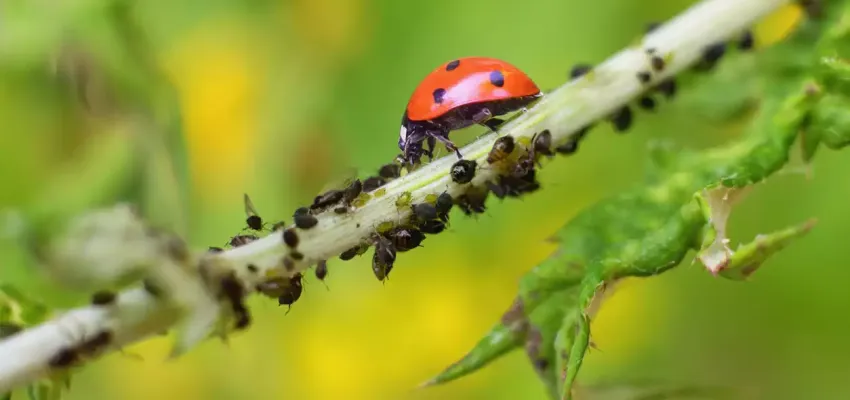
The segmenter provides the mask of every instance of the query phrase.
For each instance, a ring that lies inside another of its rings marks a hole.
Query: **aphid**
[[[676,83],[674,78],[670,77],[662,81],[657,84],[655,89],[660,92],[664,95],[669,99],[675,96],[677,87],[676,88]]]
[[[351,204],[351,206],[356,207],[361,207],[365,205],[371,198],[369,194],[365,192],[361,192],[358,196]]]
[[[315,275],[318,280],[323,281],[326,277],[328,274],[327,260],[321,260],[317,262],[317,266],[315,271]]]
[[[111,343],[114,337],[113,333],[108,330],[102,330],[92,338],[83,342],[77,349],[78,355],[90,356],[94,355],[102,350]]]
[[[585,75],[592,70],[592,65],[588,64],[575,64],[571,69],[570,74],[570,78],[575,79]]]
[[[315,197],[313,203],[310,207],[310,210],[314,212],[319,212],[323,211],[333,205],[339,203],[343,199],[344,195],[344,190],[331,190],[326,192]]]
[[[401,166],[395,163],[391,163],[384,165],[380,168],[378,173],[380,177],[390,180],[400,177],[401,170]]]
[[[500,198],[509,197],[518,197],[523,194],[534,192],[540,188],[540,186],[535,177],[534,170],[530,170],[526,176],[514,176],[502,175],[497,178],[498,182],[496,183],[488,182],[488,186],[495,195]]]
[[[461,184],[465,184],[470,182],[474,178],[476,170],[477,164],[474,160],[464,160],[462,159],[453,164],[450,170],[450,174],[452,179],[455,183]]]
[[[247,194],[244,194],[244,204],[245,212],[247,216],[246,223],[250,229],[257,231],[261,230],[263,227],[263,223],[262,219],[258,214],[250,198]]]
[[[410,205],[410,204],[412,200],[412,194],[409,192],[404,192],[397,198],[395,204],[398,209],[403,209]]]
[[[428,203],[419,203],[412,206],[414,216],[421,221],[427,221],[437,219],[438,215],[437,211],[436,206]]]
[[[345,206],[337,206],[339,207],[335,207],[333,211],[337,214],[344,214],[348,212],[348,208]]]
[[[284,221],[280,221],[273,224],[272,229],[273,232],[282,229],[286,225]]]
[[[624,106],[615,113],[611,118],[611,122],[613,123],[615,131],[620,132],[624,132],[630,128],[633,120],[632,111],[629,106]]]
[[[491,164],[502,160],[506,158],[514,151],[515,147],[515,142],[513,136],[507,135],[509,136],[503,136],[496,140],[487,157],[487,162]]]
[[[419,230],[423,233],[428,234],[438,234],[445,230],[446,226],[444,222],[440,220],[429,220],[422,223],[418,226]]]
[[[391,241],[385,237],[376,234],[375,241],[375,249],[373,254],[372,265],[373,272],[379,281],[384,281],[388,276],[393,267],[396,257],[396,249]]]
[[[247,308],[244,304],[243,300],[245,296],[245,291],[243,286],[236,278],[234,274],[230,274],[221,279],[220,284],[220,291],[229,302],[235,318],[235,329],[240,330],[247,328],[251,322],[250,314]]]
[[[67,368],[79,362],[80,360],[80,356],[76,350],[72,348],[65,348],[61,349],[49,359],[48,363],[49,367],[57,369],[62,369]]]
[[[376,198],[384,196],[386,193],[386,188],[380,188],[374,191],[374,197],[376,197]]]
[[[278,298],[279,305],[288,305],[290,310],[292,305],[301,297],[303,290],[302,280],[303,276],[301,273],[297,273],[289,279],[288,285],[283,288],[283,293]]]
[[[210,252],[216,253],[225,251],[222,248],[218,247],[209,247],[208,250]]]
[[[404,161],[411,165],[417,163],[424,153],[431,157],[437,141],[441,142],[448,150],[457,154],[458,158],[462,157],[457,147],[448,137],[450,132],[477,124],[483,125],[494,131],[500,121],[495,117],[522,109],[542,96],[540,89],[527,75],[513,65],[499,59],[480,57],[468,57],[450,61],[440,66],[427,75],[414,91],[405,109],[402,121],[398,143]],[[429,151],[423,151],[423,144],[427,141]]]
[[[554,154],[551,148],[552,144],[552,139],[551,132],[547,129],[539,133],[535,134],[532,140],[532,151],[538,154],[541,154],[547,156],[553,156]]]
[[[497,198],[502,199],[507,196],[507,192],[508,188],[504,187],[497,183],[491,181],[487,181],[486,184],[487,187]]]
[[[363,192],[370,192],[375,190],[386,184],[387,181],[383,178],[379,176],[370,177],[363,181]]]
[[[390,239],[396,251],[401,252],[408,251],[419,246],[425,238],[425,235],[417,229],[406,227],[397,227],[386,233],[385,236]]]
[[[294,224],[300,229],[309,229],[317,225],[318,220],[315,216],[308,214],[296,214],[294,217]]]
[[[738,44],[739,49],[745,51],[753,49],[755,45],[755,40],[752,30],[746,30],[739,39]]]
[[[395,227],[395,223],[391,221],[386,221],[381,223],[376,226],[375,231],[381,234],[388,232]]]
[[[254,235],[238,235],[233,237],[232,237],[229,243],[232,247],[237,247],[245,245],[260,238]]]
[[[454,200],[451,195],[446,192],[444,192],[438,196],[435,205],[438,215],[443,222],[446,222],[448,219],[448,215],[454,204]]]
[[[5,321],[0,323],[0,339],[6,338],[11,336],[23,330],[23,327],[11,322]]]
[[[573,154],[578,150],[579,141],[572,137],[567,140],[567,141],[560,145],[555,148],[555,151],[560,154],[567,155]]]
[[[114,292],[104,291],[100,291],[93,294],[91,301],[92,305],[98,306],[102,306],[114,304],[116,300],[117,296]]]
[[[660,56],[656,54],[654,54],[650,56],[650,62],[652,66],[652,67],[656,72],[660,72],[664,70],[666,63],[664,59]]]
[[[653,111],[656,107],[656,103],[654,99],[650,96],[642,96],[638,101],[639,106],[644,109],[649,111]]]
[[[471,190],[466,193],[457,197],[455,200],[455,204],[467,215],[480,214],[486,211],[486,199],[489,192],[488,190]]]
[[[725,53],[726,49],[726,43],[720,42],[715,44],[707,46],[703,51],[701,62],[697,65],[697,69],[704,71],[709,71],[713,69],[716,65],[718,61],[722,58]]]
[[[362,255],[369,246],[366,244],[362,244],[351,248],[347,250],[340,254],[339,258],[344,261],[346,261],[354,258],[355,256]]]
[[[291,248],[296,248],[299,242],[299,238],[294,228],[291,228],[283,231],[282,238],[284,243]]]
[[[646,84],[650,82],[651,80],[651,75],[649,72],[645,71],[641,71],[636,74],[637,78],[642,84]]]
[[[647,24],[646,31],[647,34],[652,32],[662,25],[660,22],[651,22]]]
[[[293,258],[292,257],[287,255],[283,257],[282,262],[283,266],[286,271],[291,271],[293,270],[295,266],[295,262]]]
[[[361,194],[363,187],[362,182],[358,179],[354,179],[350,185],[348,185],[344,191],[343,199],[343,203],[350,206],[353,201]]]

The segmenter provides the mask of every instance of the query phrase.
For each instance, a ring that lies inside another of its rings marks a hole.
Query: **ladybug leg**
[[[438,132],[428,132],[429,137],[433,138],[443,143],[446,148],[451,152],[455,152],[458,158],[462,160],[462,156],[457,147],[452,141],[445,136]]]
[[[481,125],[485,126],[494,132],[498,130],[505,122],[505,121],[499,118],[490,118],[490,119],[482,123]]]
[[[433,160],[433,155],[434,149],[436,145],[436,139],[432,136],[428,136],[427,138],[427,142],[428,148],[426,154],[429,158],[429,162]]]
[[[492,114],[490,110],[487,108],[482,108],[482,109],[478,111],[474,114],[473,115],[471,119],[476,124],[482,124],[486,121],[492,118]]]

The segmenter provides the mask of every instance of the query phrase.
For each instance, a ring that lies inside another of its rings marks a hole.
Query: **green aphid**
[[[382,234],[383,234],[389,231],[395,227],[395,223],[391,221],[386,221],[377,225],[375,229],[377,233]]]
[[[362,192],[352,201],[351,205],[354,207],[358,208],[364,206],[371,198],[371,197],[368,193]]]
[[[373,192],[375,198],[379,198],[385,196],[387,191],[386,188],[379,188]]]
[[[396,207],[400,210],[408,208],[411,203],[412,199],[412,194],[409,192],[404,192],[397,198],[395,203]]]

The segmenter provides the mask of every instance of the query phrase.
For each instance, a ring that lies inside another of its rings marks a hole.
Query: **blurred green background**
[[[148,0],[135,5],[140,25],[149,36],[159,64],[176,87],[183,116],[191,183],[188,233],[193,246],[220,246],[243,227],[242,192],[248,192],[265,219],[286,218],[331,180],[353,168],[369,173],[396,155],[397,127],[410,93],[422,77],[440,63],[462,56],[483,55],[506,59],[528,73],[544,90],[562,84],[574,62],[599,62],[635,39],[649,22],[669,18],[693,3],[682,0],[513,1],[509,0],[425,1],[355,0],[191,0],[172,2]],[[170,339],[158,338],[125,349],[145,360],[119,354],[108,356],[77,375],[69,399],[239,399],[545,399],[544,389],[519,351],[479,373],[448,385],[417,391],[414,387],[463,355],[500,316],[514,297],[517,279],[555,248],[543,240],[584,207],[641,179],[647,141],[663,138],[698,148],[734,139],[743,124],[717,125],[682,100],[663,105],[657,114],[638,112],[635,129],[622,137],[606,126],[595,129],[576,156],[548,164],[539,177],[545,190],[520,200],[490,201],[488,213],[474,220],[456,213],[450,231],[428,239],[421,250],[400,255],[393,277],[384,286],[370,273],[369,256],[345,263],[331,260],[328,289],[309,275],[303,298],[289,312],[264,299],[251,299],[254,328],[231,339],[229,346],[211,340],[177,361],[164,362]],[[847,399],[850,395],[847,385],[850,325],[840,320],[850,306],[847,231],[850,220],[847,155],[822,151],[815,160],[813,179],[794,173],[778,175],[756,190],[731,219],[732,239],[748,239],[759,233],[818,216],[820,223],[811,234],[776,257],[746,285],[717,279],[690,262],[660,278],[627,281],[603,308],[592,328],[598,351],[591,351],[580,378],[581,383],[647,381],[730,385],[749,390],[752,399]],[[83,13],[101,0],[66,2],[47,13],[19,12],[3,21],[26,35],[0,40],[3,63],[0,97],[0,173],[0,208],[25,203],[39,184],[74,160],[82,143],[99,133],[79,110],[58,99],[38,73],[6,61],[33,57],[38,51],[11,53],[2,47],[14,40],[32,40],[33,49],[49,42],[46,32],[72,20],[79,26],[96,26],[98,17]],[[37,288],[15,248],[3,247],[0,278]],[[757,30],[761,43],[778,39],[800,14],[790,7],[771,17]],[[55,306],[70,306],[44,291],[31,294]],[[452,137],[461,142],[470,141],[477,132],[470,130]]]

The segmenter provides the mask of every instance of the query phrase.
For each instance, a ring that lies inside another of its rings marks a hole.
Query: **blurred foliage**
[[[381,0],[183,1],[78,0],[62,2],[13,1],[0,4],[0,118],[3,122],[0,208],[46,206],[48,215],[66,215],[65,198],[89,194],[88,203],[140,200],[156,222],[184,230],[195,246],[221,245],[243,226],[242,193],[247,192],[267,219],[285,217],[331,179],[349,168],[372,169],[394,156],[398,122],[408,96],[423,75],[442,62],[458,56],[487,55],[512,61],[546,88],[562,84],[572,63],[597,62],[630,42],[650,21],[666,19],[693,3],[685,0],[532,1],[521,6],[510,0],[401,2]],[[740,123],[716,123],[726,115],[689,96],[704,91],[694,88],[656,114],[638,113],[636,128],[626,137],[598,127],[575,157],[550,164],[539,174],[545,189],[518,202],[491,202],[488,213],[477,219],[456,218],[448,232],[428,240],[415,256],[400,255],[394,279],[384,286],[374,280],[366,259],[351,260],[343,269],[330,260],[329,290],[309,279],[303,297],[289,314],[261,299],[251,301],[256,326],[224,347],[212,341],[175,362],[164,363],[171,339],[154,339],[126,349],[143,357],[143,362],[116,353],[78,373],[68,398],[166,398],[457,399],[546,398],[546,391],[519,353],[457,383],[420,391],[411,388],[471,346],[511,302],[520,276],[556,248],[544,240],[584,207],[639,182],[648,142],[665,138],[695,148],[721,144],[739,135]],[[757,189],[732,217],[728,228],[742,238],[815,216],[821,221],[806,239],[789,248],[746,286],[710,281],[699,268],[681,268],[653,280],[624,281],[593,322],[593,341],[602,351],[591,352],[584,362],[581,381],[617,377],[617,383],[644,379],[752,387],[756,398],[845,398],[849,327],[836,317],[850,305],[843,286],[850,277],[840,254],[850,217],[845,204],[850,188],[837,184],[850,172],[840,153],[822,152],[813,161],[814,179],[779,174]],[[43,279],[15,244],[1,242],[0,277],[53,309],[78,304],[81,298]],[[55,57],[70,46],[95,60],[99,78],[57,80]],[[136,151],[107,171],[91,162],[117,132],[134,139],[127,148]],[[784,35],[800,14],[790,7],[772,17],[757,29],[760,48]],[[717,68],[716,75],[737,76],[731,62]],[[75,170],[75,166],[101,172],[100,179]],[[477,132],[458,134],[456,141],[472,140]],[[721,88],[718,80],[696,85]],[[139,47],[122,47],[129,36]]]

